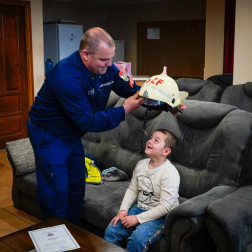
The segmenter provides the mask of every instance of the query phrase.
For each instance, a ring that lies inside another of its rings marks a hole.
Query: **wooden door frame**
[[[0,0],[0,5],[5,5],[20,6],[24,6],[25,10],[25,22],[26,40],[25,45],[26,43],[27,56],[27,60],[26,65],[27,63],[27,83],[28,91],[27,96],[28,94],[29,109],[32,105],[34,100],[34,88],[33,69],[33,62],[32,43],[32,38],[31,19],[31,13],[30,2],[26,1],[6,1]]]

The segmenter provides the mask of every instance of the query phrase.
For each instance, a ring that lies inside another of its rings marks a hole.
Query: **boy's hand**
[[[114,221],[113,227],[115,227],[118,221],[119,220],[123,221],[121,220],[126,217],[128,213],[126,212],[128,211],[122,210],[121,211],[120,210],[114,218],[113,218],[109,224],[113,223]]]
[[[180,113],[176,111],[171,108],[169,111],[170,111],[170,114],[171,112],[174,116],[178,116]],[[186,109],[186,105],[182,104],[179,106],[179,109],[183,110],[182,111]]]
[[[139,222],[136,216],[137,215],[132,215],[124,217],[121,221],[122,225],[126,228],[129,228],[138,224],[139,224]]]

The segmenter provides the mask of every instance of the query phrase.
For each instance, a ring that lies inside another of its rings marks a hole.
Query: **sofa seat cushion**
[[[106,180],[103,184],[99,185],[86,184],[86,191],[84,205],[81,216],[82,219],[88,222],[105,230],[107,226],[112,219],[117,213],[119,209],[125,193],[129,185],[129,181],[106,182]],[[180,204],[189,199],[187,198],[183,197],[179,197]],[[131,205],[137,204],[137,200]]]
[[[103,184],[99,185],[86,184],[86,191],[84,205],[81,216],[82,219],[88,222],[105,230],[107,226],[112,219],[117,213],[118,211],[129,183],[129,181],[106,182],[106,180]]]

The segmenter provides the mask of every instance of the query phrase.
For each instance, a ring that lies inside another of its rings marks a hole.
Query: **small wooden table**
[[[104,252],[108,251],[111,252],[123,252],[128,251],[115,245],[83,229],[72,224],[57,217],[50,219],[11,234],[0,238],[0,251],[7,252],[27,252],[31,250],[36,249],[29,235],[28,231],[30,231],[42,228],[65,224],[68,229],[81,248],[73,250],[72,251]]]

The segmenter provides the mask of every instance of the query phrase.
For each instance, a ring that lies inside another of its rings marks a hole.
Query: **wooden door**
[[[29,19],[30,13],[29,2],[14,2],[0,1],[0,149],[5,148],[5,142],[27,137],[27,126],[26,128],[29,108],[31,103],[34,98],[33,91],[31,51],[31,41],[30,17]]]

